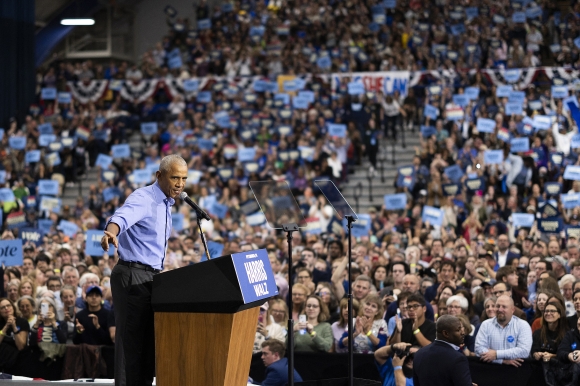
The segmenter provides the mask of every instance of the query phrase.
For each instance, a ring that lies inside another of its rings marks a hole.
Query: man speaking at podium
[[[107,222],[105,233],[101,241],[102,248],[107,251],[111,243],[118,248],[119,261],[112,271],[111,282],[116,326],[115,345],[115,386],[135,386],[152,385],[155,369],[154,315],[151,302],[153,275],[159,273],[163,268],[168,239],[172,228],[171,207],[184,188],[188,173],[187,165],[184,159],[177,155],[170,155],[163,158],[156,174],[157,181],[151,185],[135,190]]]

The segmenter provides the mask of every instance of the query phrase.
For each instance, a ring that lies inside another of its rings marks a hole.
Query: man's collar
[[[447,344],[451,346],[455,351],[459,351],[460,349],[460,347],[453,344],[449,342],[443,340],[435,339],[435,341],[442,342]]]
[[[157,180],[153,185],[153,190],[156,202],[159,204],[165,204],[169,203],[171,206],[175,204],[175,200],[171,197],[167,197],[163,191],[161,189]]]
[[[494,323],[499,327],[501,328],[505,328],[509,326],[514,318],[513,314],[512,316],[508,322],[507,322],[505,326],[502,326],[497,320],[497,316],[493,318]]]

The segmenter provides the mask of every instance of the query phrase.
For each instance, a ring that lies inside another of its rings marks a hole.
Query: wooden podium
[[[155,318],[156,377],[158,386],[243,386],[247,384],[260,305],[264,303],[268,298],[277,294],[277,289],[266,295],[261,295],[258,301],[248,295],[248,282],[256,277],[240,267],[259,252],[261,258],[268,256],[265,250],[261,250],[224,256],[175,270],[159,274],[154,277],[152,300]],[[265,274],[275,283],[272,271],[268,261]]]

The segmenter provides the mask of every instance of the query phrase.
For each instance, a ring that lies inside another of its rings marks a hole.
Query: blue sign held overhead
[[[50,195],[55,196],[59,194],[59,185],[58,181],[54,180],[49,180],[43,179],[38,181],[38,194],[41,195]]]
[[[398,193],[400,194],[396,194],[386,195],[384,197],[385,209],[390,210],[401,210],[406,208],[407,200],[407,195],[404,193]]]
[[[513,87],[508,85],[504,86],[501,86],[497,87],[496,92],[496,96],[499,97],[509,97],[509,94],[513,91]]]
[[[486,118],[478,118],[477,121],[477,130],[481,133],[494,133],[496,125],[496,123],[494,120]]]
[[[504,159],[503,150],[486,150],[484,153],[484,161],[486,165],[496,164],[500,164],[502,163]]]
[[[30,242],[34,243],[36,246],[40,246],[43,242],[42,238],[43,234],[43,232],[38,229],[29,227],[22,227],[24,228],[20,228],[20,230],[19,235],[23,242],[23,243]]]
[[[441,226],[443,221],[443,212],[441,209],[426,205],[423,209],[422,216],[422,220],[424,223],[428,222],[433,226]]]
[[[91,256],[102,256],[104,252],[101,245],[101,240],[104,235],[104,231],[100,230],[86,230],[85,254]],[[108,255],[113,256],[116,248],[111,244],[109,246]]]
[[[534,214],[522,213],[512,213],[511,219],[514,227],[532,227],[534,223],[535,219],[535,218]]]
[[[116,159],[119,158],[130,158],[131,156],[130,146],[127,144],[122,144],[118,145],[113,145],[111,148],[112,157]]]
[[[41,93],[41,99],[44,100],[55,100],[57,97],[57,92],[56,88],[42,88]]]
[[[13,240],[0,240],[0,264],[7,267],[12,266],[22,266],[23,262],[22,243],[22,239],[15,239]]]
[[[25,161],[27,164],[39,162],[41,157],[41,151],[39,150],[30,150],[32,151],[27,151],[25,155]]]
[[[58,228],[59,229],[66,235],[70,237],[74,237],[75,235],[79,230],[78,226],[74,223],[69,221],[63,220],[62,219],[59,223]]]
[[[157,122],[144,122],[142,123],[141,124],[141,133],[144,135],[153,135],[157,133],[158,131],[158,126]]]
[[[510,144],[510,152],[513,153],[525,152],[529,151],[529,140],[526,136],[521,138],[515,138],[511,139]]]
[[[340,138],[344,138],[346,135],[346,125],[342,124],[328,123],[327,126],[329,135],[331,136],[335,136]]]

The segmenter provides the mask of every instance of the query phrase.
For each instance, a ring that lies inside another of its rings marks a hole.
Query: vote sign
[[[269,298],[278,294],[278,290],[276,284],[269,260],[267,251],[264,249],[232,254],[232,259],[240,287],[244,303],[245,304]]]
[[[14,240],[4,240],[0,241],[0,264],[1,264],[7,267],[10,266],[20,266],[23,264],[22,241],[21,239],[16,239]]]

